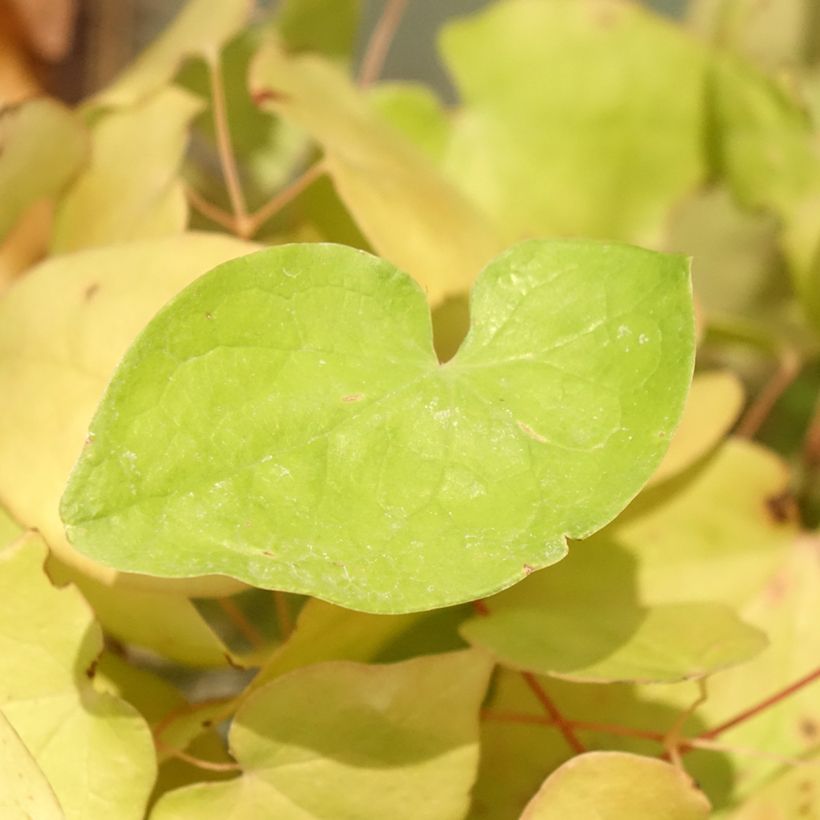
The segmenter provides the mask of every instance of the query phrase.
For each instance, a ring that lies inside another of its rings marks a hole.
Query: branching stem
[[[380,75],[388,52],[409,0],[386,0],[383,11],[375,27],[368,43],[361,63],[358,80],[360,87],[366,87],[373,84]]]

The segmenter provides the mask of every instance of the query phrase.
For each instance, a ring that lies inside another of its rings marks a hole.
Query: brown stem
[[[566,724],[577,730],[596,732],[621,736],[634,737],[662,743],[664,739],[664,734],[657,732],[618,725],[592,722],[565,718]],[[539,715],[491,710],[482,710],[482,717],[489,720],[527,724],[536,724],[557,727],[555,722],[549,715]]]
[[[201,769],[217,772],[228,772],[241,771],[242,767],[237,763],[233,762],[227,763],[220,763],[204,760],[196,757],[161,741],[155,739],[156,744],[158,749],[168,755],[177,758]]]
[[[381,73],[387,54],[407,5],[408,0],[386,0],[383,11],[375,27],[368,43],[360,66],[358,82],[361,87],[367,87],[377,80]]]
[[[820,679],[820,666],[808,674],[781,690],[739,713],[733,717],[714,727],[698,735],[696,739],[712,739],[734,727],[746,721],[795,693],[806,686]]]
[[[681,757],[682,751],[682,732],[686,722],[700,705],[706,701],[708,696],[706,680],[702,678],[698,682],[699,692],[698,696],[687,709],[680,713],[677,718],[664,737],[663,744],[666,751],[665,757],[669,759],[675,767],[682,771],[684,770]]]
[[[278,591],[274,591],[273,594],[277,620],[280,634],[282,641],[287,640],[293,630],[293,622],[285,593]]]
[[[293,200],[327,171],[324,162],[320,160],[310,167],[302,174],[275,195],[246,220],[246,237],[252,237],[257,233],[264,223]]]
[[[522,677],[563,736],[570,747],[578,754],[585,752],[585,748],[575,734],[572,727],[560,712],[534,675],[529,672],[521,672]]]
[[[247,237],[248,215],[235,158],[227,115],[224,86],[219,58],[209,62],[212,97],[213,120],[216,134],[218,155],[230,201],[238,234],[243,237]]]
[[[261,632],[249,620],[231,597],[217,599],[218,604],[224,613],[240,634],[254,647],[259,648],[265,646],[267,642]]]
[[[778,355],[778,366],[774,373],[748,408],[739,422],[736,432],[738,436],[746,438],[753,438],[758,432],[770,414],[777,402],[785,391],[797,377],[801,368],[801,360],[796,350],[788,345],[783,345],[780,349]]]
[[[192,207],[209,219],[232,233],[238,234],[239,232],[236,221],[232,215],[204,198],[198,191],[190,187],[186,187],[185,192],[188,200]]]

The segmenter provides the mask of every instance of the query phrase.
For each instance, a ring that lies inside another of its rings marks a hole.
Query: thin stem
[[[237,763],[233,762],[227,763],[219,763],[205,760],[198,758],[159,740],[155,740],[158,749],[168,755],[184,761],[200,769],[217,772],[228,772],[241,771],[242,767]]]
[[[217,599],[217,603],[233,625],[242,636],[254,647],[260,648],[266,645],[266,641],[262,633],[248,619],[241,609],[231,597]]]
[[[193,187],[186,186],[185,193],[188,200],[192,207],[209,219],[232,233],[239,233],[236,221],[232,215],[216,205],[207,200],[197,191]]]
[[[782,395],[798,376],[802,365],[799,355],[793,347],[783,344],[778,353],[778,362],[776,370],[744,414],[737,427],[737,435],[747,438],[753,438],[758,432]]]
[[[408,0],[386,0],[385,6],[369,40],[360,67],[358,82],[361,87],[366,87],[374,83],[380,75],[388,52],[396,32],[407,6]]]
[[[753,717],[795,693],[806,686],[820,679],[820,666],[808,674],[781,690],[752,706],[742,711],[733,717],[714,727],[698,735],[696,739],[712,739]]]
[[[616,724],[607,724],[564,718],[566,724],[577,730],[596,732],[621,736],[634,737],[662,743],[664,739],[663,733],[623,726]],[[495,721],[542,725],[556,727],[555,721],[549,715],[539,715],[491,710],[482,710],[482,718]]]
[[[248,215],[235,158],[227,115],[224,86],[219,58],[209,61],[209,66],[212,94],[213,119],[216,133],[218,154],[238,233],[242,236],[246,235]]]
[[[579,754],[586,751],[585,747],[576,736],[571,725],[562,715],[535,676],[529,672],[521,672],[522,677],[563,736],[574,752]]]
[[[257,233],[264,223],[292,201],[314,182],[326,173],[326,168],[323,160],[319,160],[302,174],[275,195],[246,220],[244,237],[252,237]]]
[[[664,737],[663,743],[666,751],[666,755],[675,767],[682,771],[684,770],[681,755],[683,727],[698,707],[707,700],[708,696],[706,680],[702,678],[698,680],[699,694],[686,710],[680,713],[677,718]]]
[[[278,590],[273,592],[276,615],[280,634],[282,641],[286,640],[291,634],[293,630],[293,621],[287,599],[286,594]]]

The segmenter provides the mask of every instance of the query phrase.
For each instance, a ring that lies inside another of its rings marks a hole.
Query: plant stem
[[[261,632],[248,619],[237,604],[231,597],[217,599],[217,603],[230,621],[237,630],[250,644],[256,648],[260,648],[266,645],[267,642]]]
[[[680,713],[677,718],[664,737],[663,744],[668,758],[676,768],[683,771],[684,769],[681,757],[682,751],[682,731],[686,722],[700,705],[706,701],[708,696],[706,680],[702,678],[698,682],[699,692],[698,696],[687,709]]]
[[[241,771],[242,767],[237,763],[233,762],[227,763],[219,763],[201,759],[187,753],[162,741],[156,740],[157,749],[169,755],[179,759],[201,769],[216,772],[226,772]]]
[[[233,233],[239,233],[236,221],[232,215],[204,198],[199,192],[190,187],[186,187],[185,193],[190,204],[204,216]]]
[[[273,592],[276,614],[281,640],[286,641],[293,631],[293,622],[285,593],[277,590]]]
[[[358,82],[361,87],[366,87],[374,83],[381,73],[387,54],[407,5],[408,0],[386,0],[383,11],[374,29],[366,48],[360,67]]]
[[[220,60],[215,57],[209,64],[212,94],[213,119],[216,133],[218,155],[234,216],[236,231],[243,238],[248,237],[248,215],[235,158],[227,114],[224,88]]]
[[[820,666],[808,674],[781,690],[739,713],[733,717],[714,727],[696,736],[696,739],[712,739],[734,727],[746,721],[795,693],[806,686],[820,679]]]
[[[175,720],[181,716],[193,714],[201,710],[210,708],[218,704],[224,704],[226,707],[224,718],[233,713],[238,705],[238,699],[231,697],[209,699],[192,704],[187,702],[171,710],[152,726],[152,733],[155,739],[158,739]]]
[[[246,229],[245,238],[252,237],[257,233],[264,223],[293,200],[327,171],[323,160],[319,160],[288,185],[275,194],[267,203],[260,208],[246,220]]]
[[[560,712],[534,675],[529,672],[521,672],[522,677],[556,726],[575,753],[582,753],[587,750],[575,734],[572,727]]]

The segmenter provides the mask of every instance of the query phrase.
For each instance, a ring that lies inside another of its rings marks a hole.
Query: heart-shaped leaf
[[[344,818],[412,820],[455,820],[465,816],[478,763],[478,713],[492,666],[485,654],[469,650],[417,658],[391,665],[369,665],[347,662],[318,663],[284,676],[247,697],[237,713],[229,735],[231,751],[244,769],[241,777],[222,784],[199,784],[165,794],[152,813],[152,820],[210,820],[227,816],[265,820],[303,820],[310,818]]]
[[[171,577],[221,572],[262,586],[312,594],[351,607],[371,611],[410,611],[461,602],[498,590],[565,556],[567,536],[583,538],[612,519],[635,494],[660,461],[682,409],[692,369],[693,327],[686,259],[625,246],[579,241],[529,241],[509,249],[483,271],[472,295],[472,327],[456,357],[442,367],[433,353],[428,309],[422,291],[409,277],[366,253],[332,245],[281,246],[220,266],[187,289],[156,317],[125,357],[95,418],[89,439],[63,498],[62,513],[72,543],[88,555],[122,569]]]

